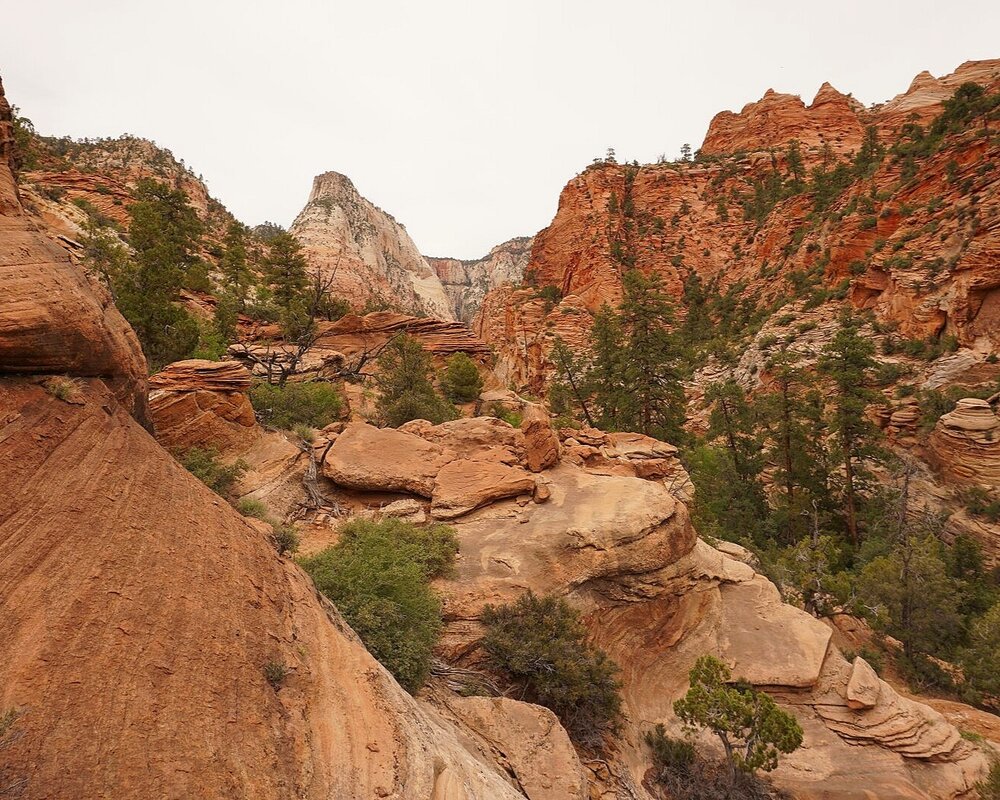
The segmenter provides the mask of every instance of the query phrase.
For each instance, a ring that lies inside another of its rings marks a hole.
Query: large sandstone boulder
[[[413,434],[453,452],[461,458],[494,461],[513,465],[524,461],[525,441],[523,433],[504,421],[494,417],[469,417],[449,421],[435,425],[426,420],[415,420],[400,426],[399,430]]]
[[[939,419],[930,437],[929,446],[931,461],[943,476],[954,482],[967,485],[976,484],[1000,488],[1000,419],[987,401],[974,398],[960,399],[954,410]]]
[[[475,509],[504,498],[533,493],[536,481],[530,474],[519,468],[491,462],[460,459],[450,462],[441,468],[437,474],[432,492],[431,514],[438,519],[451,519],[466,514]]]
[[[521,427],[525,441],[526,459],[526,466],[533,472],[539,472],[552,467],[559,461],[560,453],[560,444],[558,436],[551,426],[547,412],[540,406],[533,404],[525,405],[524,416]]]
[[[61,374],[78,377],[101,377],[117,397],[143,424],[147,420],[146,364],[135,335],[115,307],[108,292],[71,259],[67,251],[40,233],[21,207],[10,168],[12,153],[11,112],[0,84],[0,373]]]
[[[150,412],[157,438],[165,448],[176,450],[210,446],[224,452],[246,449],[261,434],[248,394],[252,378],[246,368],[236,362],[214,362],[202,360],[187,360],[171,364],[150,378]]]
[[[407,492],[429,498],[433,493],[435,479],[441,468],[454,457],[439,446],[412,434],[390,428],[379,428],[363,423],[351,423],[337,438],[327,455],[322,473],[337,485],[353,489],[388,492]]]

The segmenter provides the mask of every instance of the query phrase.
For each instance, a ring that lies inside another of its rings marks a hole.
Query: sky
[[[211,192],[244,222],[290,224],[307,199],[313,176],[331,169],[348,175],[362,194],[402,222],[424,255],[476,258],[510,237],[533,234],[551,222],[564,184],[611,145],[621,160],[655,161],[661,153],[674,158],[685,141],[697,148],[714,113],[758,99],[768,88],[801,95],[808,104],[824,80],[869,105],[901,93],[920,70],[945,75],[966,60],[1000,57],[1000,3],[995,0],[845,0],[823,3],[798,0],[671,2],[664,0],[403,1],[235,0],[32,0],[5,7],[0,32],[0,72],[8,98],[43,133],[79,137],[140,135],[168,148],[204,178]]]

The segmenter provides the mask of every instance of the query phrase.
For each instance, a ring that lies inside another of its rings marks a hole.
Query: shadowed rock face
[[[70,259],[69,253],[42,234],[21,207],[12,174],[13,142],[10,108],[0,87],[0,374],[62,374],[77,377],[100,377],[111,387],[117,398],[141,421],[146,422],[147,410],[145,381],[146,365],[136,337],[112,303],[103,287]]]

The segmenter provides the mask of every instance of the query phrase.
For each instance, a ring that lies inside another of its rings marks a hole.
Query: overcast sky
[[[946,74],[965,60],[1000,57],[1000,3],[995,0],[917,0],[706,2],[553,0],[431,1],[207,0],[33,0],[4,7],[0,29],[0,71],[8,97],[44,133],[85,137],[130,133],[154,139],[203,175],[212,193],[247,224],[271,220],[287,226],[305,203],[313,175],[330,169],[348,174],[361,193],[403,222],[424,254],[474,258],[512,236],[532,234],[552,221],[562,185],[610,145],[627,160],[652,161],[662,152],[675,157],[684,141],[698,147],[713,114],[758,99],[768,87],[801,95],[808,103],[824,80],[870,105],[904,90],[918,71]]]

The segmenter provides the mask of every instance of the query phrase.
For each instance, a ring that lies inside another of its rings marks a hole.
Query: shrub
[[[467,354],[459,352],[453,355],[447,360],[445,369],[441,379],[441,387],[448,398],[454,402],[467,402],[478,399],[483,387],[483,381],[476,364]]]
[[[51,395],[57,399],[67,402],[73,400],[79,391],[81,386],[79,381],[72,378],[61,376],[56,376],[50,378],[45,381],[44,386],[45,390]]]
[[[517,411],[509,409],[498,402],[494,402],[490,408],[490,415],[506,422],[515,428],[519,428],[523,421],[523,415]]]
[[[663,723],[658,723],[652,731],[647,731],[644,736],[644,742],[651,748],[654,767],[661,776],[663,773],[684,775],[688,773],[695,759],[695,750],[693,744],[686,740],[667,736]]]
[[[281,662],[276,660],[268,661],[264,666],[263,671],[266,679],[273,688],[278,689],[284,681],[288,673],[287,667]]]
[[[235,484],[249,468],[246,462],[240,459],[231,464],[227,465],[220,460],[218,452],[214,447],[199,448],[193,447],[177,455],[180,464],[211,489],[222,496],[226,496]]]
[[[314,428],[308,425],[301,423],[296,423],[292,428],[293,433],[306,443],[312,443],[315,439],[316,434]]]
[[[266,522],[270,516],[266,505],[261,501],[255,498],[247,498],[240,499],[236,505],[236,509],[244,516],[255,518]]]
[[[396,678],[406,690],[416,692],[429,675],[432,650],[441,626],[440,602],[428,584],[432,579],[449,572],[458,547],[452,528],[444,525],[418,526],[391,519],[382,521],[356,520],[341,528],[341,539],[336,545],[300,562],[321,592],[334,602],[368,649]]]
[[[288,430],[298,424],[318,428],[328,425],[340,416],[343,403],[338,392],[331,384],[321,381],[304,381],[279,386],[263,382],[255,384],[250,391],[251,402],[260,421],[277,428]]]
[[[617,678],[618,668],[605,653],[587,642],[585,630],[577,612],[563,599],[552,596],[537,596],[529,591],[513,603],[483,608],[481,619],[486,628],[483,646],[491,665],[519,686],[528,699],[551,709],[559,717],[567,731],[580,745],[598,746],[604,732],[616,727],[621,711],[620,685]]]
[[[293,526],[288,524],[272,524],[272,540],[277,551],[281,555],[293,553],[298,550],[300,543],[300,539],[297,532]]]

